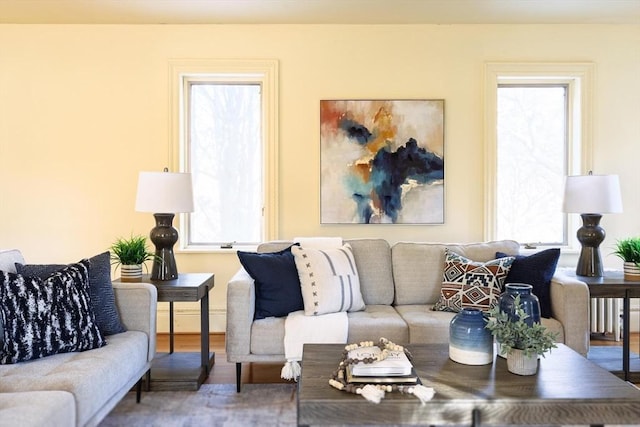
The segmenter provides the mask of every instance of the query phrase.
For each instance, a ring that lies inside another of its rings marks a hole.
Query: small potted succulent
[[[616,241],[615,251],[612,253],[622,259],[624,263],[624,274],[625,280],[636,281],[640,281],[640,237],[633,237]]]
[[[533,375],[537,372],[538,362],[538,356],[543,356],[549,350],[556,347],[555,340],[557,335],[548,330],[539,323],[527,324],[525,320],[528,316],[521,303],[519,294],[515,299],[514,309],[516,313],[512,316],[500,310],[500,307],[496,305],[489,313],[490,317],[485,327],[490,330],[496,341],[500,343],[503,351],[507,352],[507,365],[510,372],[520,375]]]
[[[148,251],[146,245],[146,237],[140,235],[136,236],[132,235],[129,239],[119,238],[110,246],[111,258],[116,267],[120,266],[121,272],[121,281],[126,282],[139,282],[142,278],[142,266],[146,261],[155,259],[156,255],[152,252]]]

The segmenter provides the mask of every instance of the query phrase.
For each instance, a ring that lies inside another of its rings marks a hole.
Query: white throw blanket
[[[285,320],[285,331],[284,344],[285,356],[287,361],[281,371],[281,377],[290,380],[297,380],[300,374],[300,366],[298,362],[302,359],[303,344],[308,343],[346,343],[348,335],[348,318],[346,312],[333,313],[316,316],[306,316],[303,310],[290,313]]]

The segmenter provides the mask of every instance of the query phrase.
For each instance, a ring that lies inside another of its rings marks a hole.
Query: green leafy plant
[[[539,323],[535,323],[531,326],[525,322],[529,316],[524,310],[520,300],[520,295],[515,296],[515,320],[511,319],[508,313],[501,311],[498,305],[489,311],[490,317],[485,327],[490,330],[492,334],[501,345],[504,351],[508,354],[514,349],[518,349],[523,350],[526,356],[540,355],[544,356],[544,353],[552,348],[556,348],[555,340],[558,334],[549,331]]]
[[[634,237],[630,238],[624,239],[616,241],[615,251],[612,253],[620,258],[625,262],[631,262],[640,268],[640,237]]]
[[[124,265],[138,265],[143,264],[147,261],[157,258],[155,254],[147,250],[146,243],[146,237],[142,236],[132,236],[129,239],[119,238],[110,246],[111,258],[115,266]]]

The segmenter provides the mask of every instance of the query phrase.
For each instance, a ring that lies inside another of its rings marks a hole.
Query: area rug
[[[297,425],[296,400],[296,384],[243,384],[241,393],[237,393],[235,384],[203,384],[198,391],[173,391],[143,392],[141,402],[137,405],[134,392],[129,393],[101,423],[100,427],[120,426],[135,427],[159,426],[164,427],[234,426],[293,426]]]

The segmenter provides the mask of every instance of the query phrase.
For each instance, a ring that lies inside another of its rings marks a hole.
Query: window
[[[182,214],[180,222],[181,236],[180,248],[184,250],[212,250],[231,247],[245,249],[253,247],[262,241],[275,238],[277,234],[276,225],[277,192],[276,177],[276,105],[277,64],[273,61],[214,61],[206,62],[193,61],[172,64],[172,102],[174,106],[172,125],[172,142],[173,163],[180,171],[192,172],[194,199],[194,213]]]
[[[587,64],[487,64],[485,96],[486,114],[487,165],[486,239],[512,239],[528,246],[572,246],[576,227],[575,220],[562,212],[562,201],[565,176],[580,174],[590,168],[589,94],[591,81],[591,66]]]

